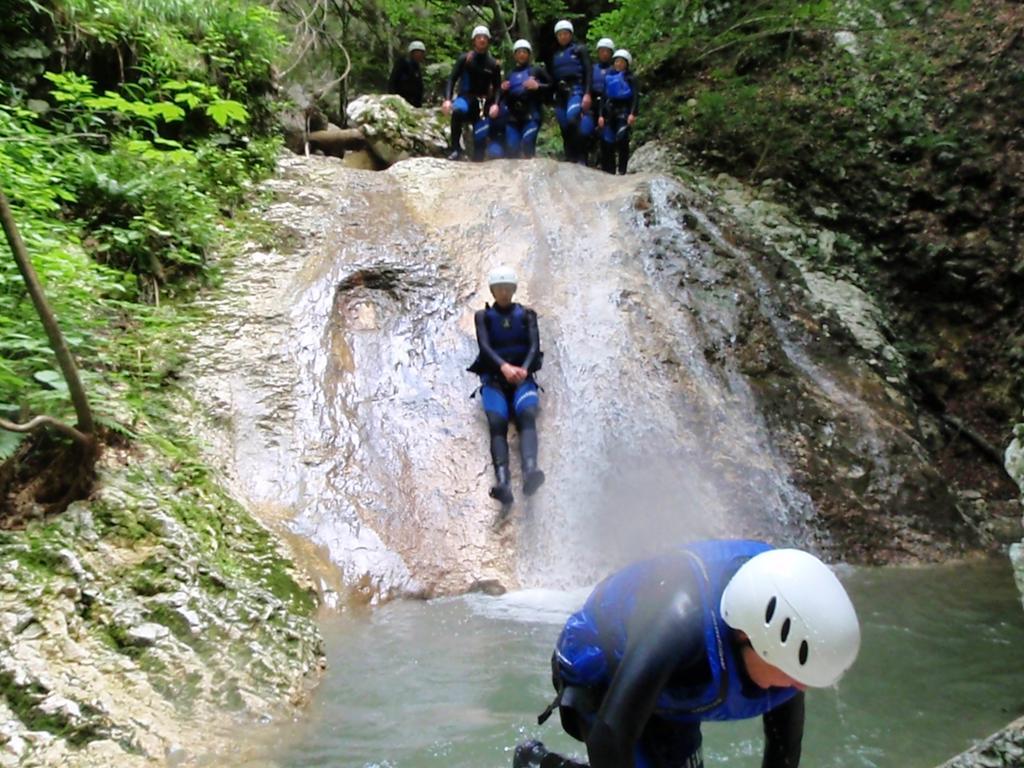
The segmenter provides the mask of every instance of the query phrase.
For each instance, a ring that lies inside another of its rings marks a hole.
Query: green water
[[[549,747],[580,753],[580,745],[562,734],[555,718],[538,728],[535,718],[551,697],[548,660],[563,619],[583,602],[587,590],[571,593],[534,590],[493,598],[477,595],[433,601],[393,603],[362,617],[331,618],[324,623],[330,667],[305,720],[273,735],[275,760],[287,767],[340,766],[499,768],[510,766],[513,743],[527,737],[540,737]],[[1024,712],[1024,614],[1005,561],[953,566],[849,570],[842,575],[862,618],[863,643],[859,661],[837,689],[809,691],[803,766],[931,768]],[[705,765],[755,768],[760,765],[760,719],[743,722],[705,725]]]

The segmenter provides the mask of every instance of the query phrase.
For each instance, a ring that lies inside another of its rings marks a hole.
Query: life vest
[[[552,62],[552,73],[555,80],[570,83],[580,83],[584,77],[583,64],[578,49],[578,44],[570,43],[570,45],[560,49],[555,53]]]
[[[616,69],[607,73],[604,82],[605,90],[605,94],[610,100],[617,101],[627,101],[633,98],[633,89],[630,78],[626,78],[627,72],[625,71],[621,72]]]
[[[591,92],[595,95],[600,96],[605,94],[605,81],[607,76],[611,70],[611,63],[605,64],[598,62],[593,64],[591,87]]]
[[[530,339],[527,320],[530,310],[515,302],[509,312],[503,312],[489,304],[485,310],[485,321],[491,346],[500,357],[507,362],[518,366],[524,362],[529,352]],[[478,374],[499,372],[488,359],[480,354],[467,370]],[[543,354],[538,351],[531,364],[529,372],[534,373],[540,369],[543,361]]]
[[[459,88],[459,94],[464,96],[491,97],[490,89],[493,83],[494,74],[500,67],[499,63],[487,52],[481,54],[475,52],[472,61],[464,61]]]
[[[703,613],[704,644],[712,679],[700,689],[665,687],[656,700],[655,715],[675,722],[699,722],[707,720],[740,720],[764,714],[796,695],[796,688],[761,689],[749,683],[745,686],[740,659],[733,650],[732,630],[721,618],[719,604],[725,585],[741,564],[755,555],[772,548],[761,542],[740,540],[699,542],[682,547],[672,556],[685,557],[700,587],[700,603]],[[556,657],[559,673],[566,685],[607,687],[627,645],[627,623],[636,601],[636,591],[658,564],[658,560],[648,560],[630,566],[609,577],[597,586],[582,609],[569,618],[558,640]]]
[[[509,74],[508,78],[510,85],[508,93],[513,99],[524,99],[529,97],[530,93],[525,87],[525,83],[532,75],[532,66],[523,66],[525,67],[513,69]]]

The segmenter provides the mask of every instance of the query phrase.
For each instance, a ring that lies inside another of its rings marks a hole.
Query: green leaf
[[[246,122],[249,116],[247,111],[241,103],[235,101],[219,99],[206,106],[206,113],[221,127],[225,127],[230,121]]]
[[[4,461],[11,457],[26,437],[25,433],[10,432],[5,430],[0,429],[0,461]]]
[[[33,378],[43,385],[55,390],[67,390],[67,386],[63,379],[62,375],[58,372],[53,370],[44,370],[35,372]]]

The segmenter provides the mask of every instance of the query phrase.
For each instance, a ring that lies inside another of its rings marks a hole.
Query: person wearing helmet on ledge
[[[544,483],[545,476],[538,466],[538,445],[536,418],[539,407],[538,387],[532,375],[541,368],[543,357],[540,346],[536,312],[512,301],[517,285],[517,275],[511,267],[501,266],[492,270],[488,280],[494,303],[475,313],[475,324],[479,354],[468,370],[480,375],[482,400],[489,427],[491,453],[496,481],[489,494],[507,508],[514,500],[511,482],[507,433],[510,418],[514,418],[519,434],[524,493],[529,497]]]
[[[557,697],[539,719],[542,723],[557,707],[565,732],[586,743],[591,768],[703,768],[701,725],[703,721],[728,721],[762,716],[765,736],[763,768],[797,768],[800,759],[804,720],[804,689],[834,685],[855,661],[860,645],[860,625],[848,594],[831,570],[812,554],[796,549],[775,549],[761,541],[733,540],[690,543],[660,556],[628,566],[599,583],[581,609],[569,618],[559,636],[551,664]],[[546,749],[540,741],[526,741],[515,748],[514,767],[571,768],[578,764]]]
[[[449,159],[456,160],[463,158],[461,130],[467,122],[472,126],[474,137],[472,159],[478,162],[484,159],[490,126],[489,118],[497,116],[495,102],[498,97],[501,80],[501,65],[489,53],[491,34],[486,26],[476,26],[472,32],[472,49],[459,57],[446,84],[445,97],[442,106],[443,113],[451,115],[451,139]],[[495,113],[490,115],[493,106]]]
[[[514,65],[506,80],[501,83],[502,96],[500,128],[499,134],[503,134],[504,156],[512,158],[531,158],[535,156],[536,141],[541,121],[541,108],[542,100],[550,90],[551,81],[544,68],[531,65],[532,45],[526,39],[519,39],[513,45]]]
[[[587,138],[587,149],[588,163],[595,144],[600,145],[600,137],[595,135],[596,123],[600,116],[604,98],[606,76],[612,69],[612,56],[614,49],[614,43],[610,38],[604,37],[597,42],[597,61],[592,64],[591,91],[591,103],[590,108],[581,119],[581,134]]]
[[[389,79],[388,93],[400,95],[411,105],[415,107],[422,107],[424,92],[422,66],[425,59],[426,48],[422,41],[414,40],[408,45],[407,56],[396,61]]]
[[[591,108],[591,65],[586,46],[573,40],[574,29],[572,23],[567,20],[560,20],[554,25],[557,44],[548,68],[554,83],[555,112],[561,132],[566,161],[585,164],[586,158],[585,138],[581,136],[580,125],[584,113]]]
[[[636,81],[630,69],[632,59],[628,50],[620,49],[613,53],[613,68],[605,77],[605,96],[598,124],[601,134],[601,164],[604,171],[614,174],[616,170],[616,155],[619,175],[626,173],[630,151],[630,134],[637,115],[639,91]]]

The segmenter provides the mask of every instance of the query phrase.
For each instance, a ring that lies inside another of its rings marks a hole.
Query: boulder
[[[414,108],[398,95],[367,94],[349,103],[346,111],[351,125],[360,129],[373,153],[388,165],[410,157],[423,156],[443,157],[447,150],[447,120],[438,110]]]
[[[650,141],[637,148],[631,155],[628,166],[628,171],[636,173],[648,173],[673,175],[684,162],[682,155],[676,150],[663,142],[655,141]]]

